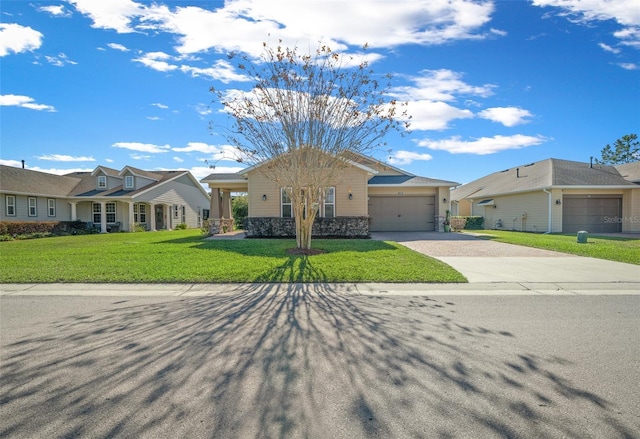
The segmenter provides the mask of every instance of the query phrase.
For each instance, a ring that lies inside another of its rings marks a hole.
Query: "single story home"
[[[572,233],[583,231],[594,233],[640,232],[640,162],[611,166],[552,158],[496,172],[451,190],[452,214],[465,216],[476,215],[485,217],[485,228],[525,231],[531,232]]]
[[[314,232],[315,236],[367,236],[370,231],[442,231],[442,222],[449,205],[449,189],[459,183],[417,176],[373,158],[357,154],[351,157],[348,167],[327,191],[327,195],[320,209]],[[248,195],[248,216],[245,230],[248,236],[291,236],[294,232],[290,201],[283,188],[265,177],[260,170],[261,164],[231,174],[213,173],[200,181],[211,187],[211,233],[219,233],[225,226],[229,229],[232,223],[231,193],[245,191]]]
[[[123,230],[132,232],[137,224],[148,230],[172,229],[182,222],[191,228],[200,227],[209,214],[210,196],[189,171],[178,170],[166,171],[147,171],[128,166],[120,170],[99,166],[91,172],[74,172],[63,175],[58,175],[21,168],[0,165],[0,194],[3,200],[0,209],[0,221],[80,221],[91,223],[102,232]]]

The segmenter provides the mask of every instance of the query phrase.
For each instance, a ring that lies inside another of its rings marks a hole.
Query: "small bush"
[[[451,225],[453,230],[483,230],[484,217],[478,216],[454,216],[451,220]]]
[[[178,230],[186,230],[188,227],[189,226],[185,223],[180,223],[176,225],[175,229]]]
[[[73,234],[83,234],[87,233],[86,228],[86,223],[79,221],[0,221],[0,236],[9,236],[13,239],[30,239],[54,236],[59,236]]]

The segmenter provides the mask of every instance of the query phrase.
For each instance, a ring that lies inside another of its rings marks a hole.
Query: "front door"
[[[155,208],[155,220],[156,230],[162,230],[166,228],[165,226],[164,215],[164,206],[160,205],[156,205]]]

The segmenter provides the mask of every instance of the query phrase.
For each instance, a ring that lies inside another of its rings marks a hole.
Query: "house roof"
[[[430,186],[434,187],[447,186],[451,187],[457,185],[458,183],[443,180],[407,175],[396,175],[380,176],[378,175],[371,178],[367,183],[371,186],[392,186],[415,187],[421,187]]]
[[[640,161],[635,161],[637,162],[628,163],[615,166],[619,173],[627,180],[632,182],[636,184],[640,184]]]
[[[456,188],[451,193],[452,200],[459,200],[467,198],[483,198],[500,195],[546,189],[557,187],[623,188],[635,186],[633,182],[627,179],[613,166],[597,165],[591,165],[587,163],[550,158],[548,159],[496,172]]]
[[[217,182],[242,182],[247,180],[247,178],[244,174],[247,170],[243,170],[238,173],[213,173],[204,178],[200,180],[202,183]]]
[[[44,196],[57,197],[66,196],[83,180],[75,174],[62,176],[33,170],[14,167],[4,165],[0,165],[0,189],[3,192],[17,194],[26,194],[36,196]]]
[[[193,183],[197,187],[208,197],[206,191],[190,173],[184,170],[154,171],[144,171],[129,167],[124,168],[136,170],[138,175],[147,176],[151,174],[155,177],[156,181],[136,190],[124,190],[122,185],[106,190],[97,190],[95,178],[99,170],[111,176],[120,178],[120,172],[112,169],[100,166],[91,172],[75,172],[64,175],[59,175],[19,168],[0,165],[0,190],[7,193],[24,194],[38,196],[61,197],[134,197],[162,184],[185,175],[189,176]]]

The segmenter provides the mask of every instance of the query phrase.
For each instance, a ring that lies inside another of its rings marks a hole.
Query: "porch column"
[[[100,218],[100,233],[107,233],[106,209],[106,202],[102,201],[100,203],[101,208],[100,213],[101,211]]]
[[[71,221],[77,221],[77,202],[70,202],[71,210]]]
[[[131,232],[135,230],[134,209],[134,202],[130,201],[132,202],[128,202],[128,226],[127,231]]]
[[[156,217],[155,206],[157,206],[153,203],[149,203],[150,208],[150,212],[147,214],[150,219],[149,223],[150,231],[156,231]]]
[[[211,207],[210,212],[210,218],[215,219],[219,219],[222,217],[221,212],[220,192],[220,188],[212,188],[210,206]]]
[[[222,195],[222,218],[231,219],[232,217],[231,199],[229,190],[225,190]]]

